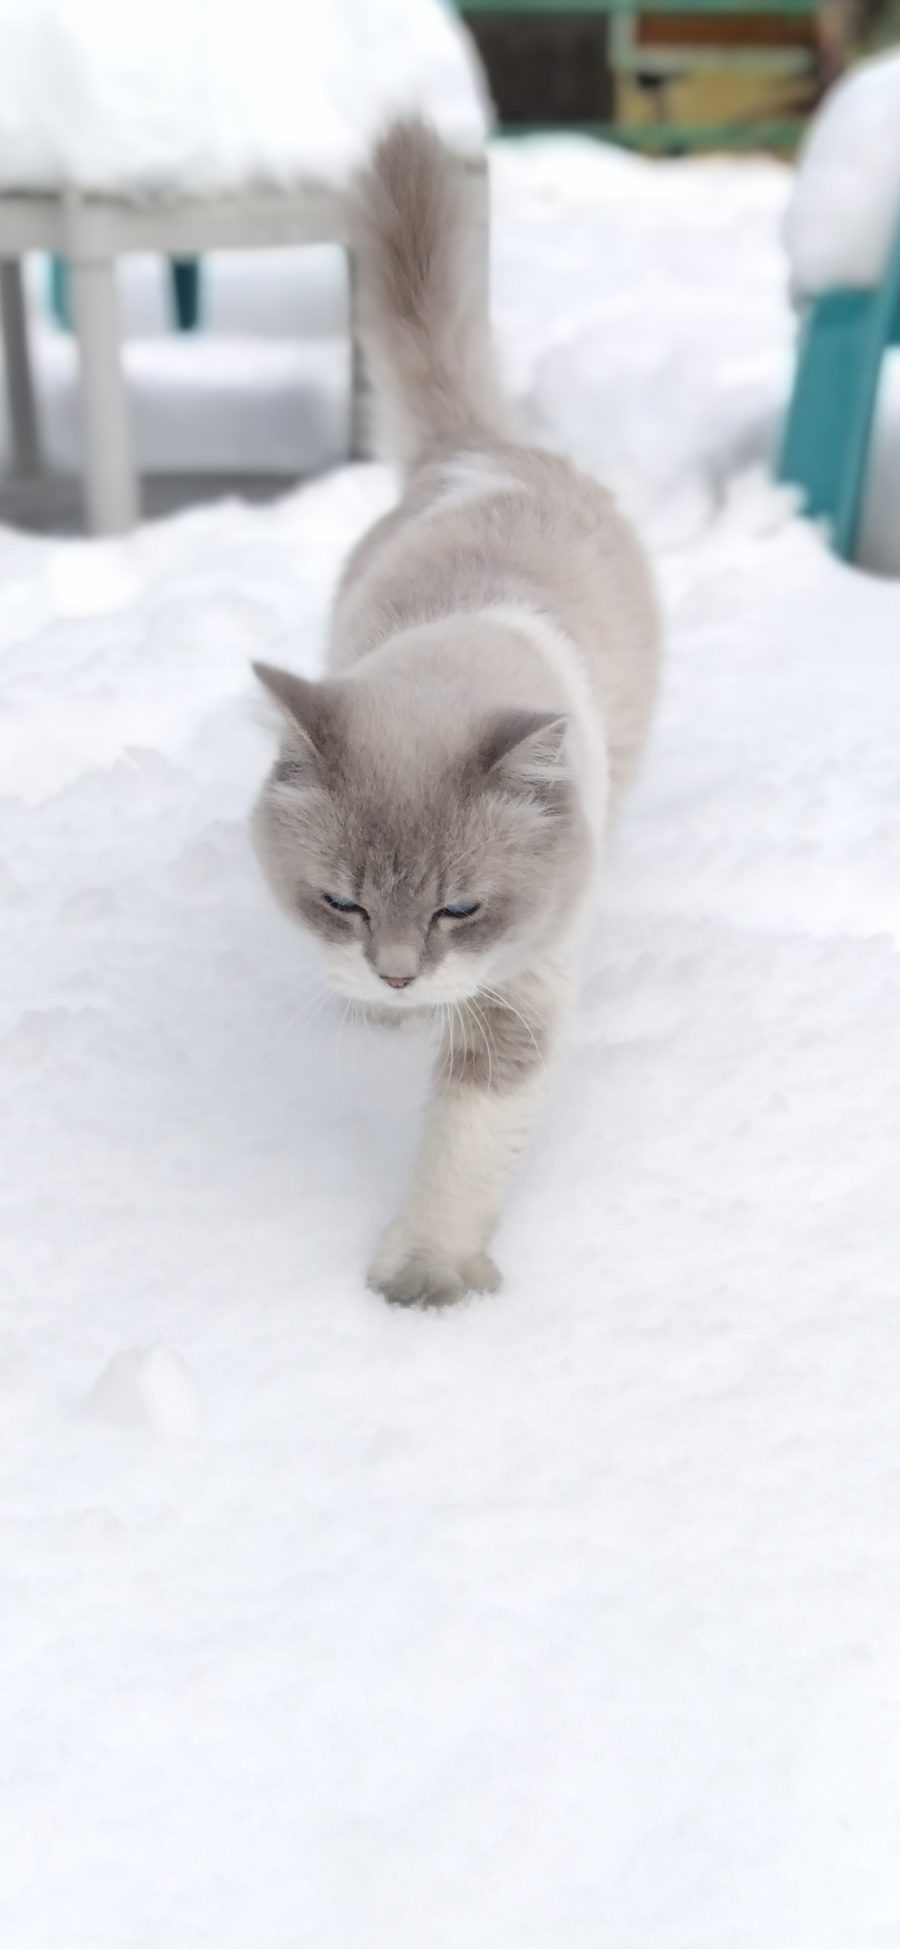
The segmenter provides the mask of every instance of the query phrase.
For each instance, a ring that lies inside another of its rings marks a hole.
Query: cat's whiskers
[[[536,1057],[540,1058],[541,1052],[534,1030],[533,1025],[512,1001],[500,992],[488,987],[483,987],[479,992],[497,1007],[505,1010],[517,1020],[525,1030],[529,1037]]]
[[[289,1035],[298,1029],[307,1029],[325,1010],[333,998],[330,990],[326,987],[319,986],[304,998],[304,1002],[282,1022],[275,1025],[275,1040],[279,1044]]]
[[[348,999],[344,1003],[343,1011],[338,1029],[335,1048],[335,1059],[339,1089],[343,1100],[345,1096],[345,1082],[341,1059],[344,1036],[348,1021],[352,1017],[355,1005],[353,1001]]]
[[[370,1011],[370,1006],[365,1003],[353,1003],[354,1013],[354,1020],[365,1028],[370,1039],[377,1039],[375,1028]]]
[[[488,1070],[488,1091],[491,1092],[493,1077],[493,1051],[492,1040],[487,1023],[474,998],[470,999],[462,1005],[467,1015],[471,1013],[480,1034],[487,1058]]]
[[[312,995],[320,992],[323,984],[321,975],[318,971],[300,983],[294,982],[287,993],[274,995],[266,1002],[262,1003],[263,1012],[268,1015],[277,1015],[286,1004],[295,1003],[299,997],[301,1004],[309,1000]]]
[[[449,1038],[449,1049],[447,1061],[447,1075],[449,1080],[453,1073],[455,1047],[454,1042],[454,1004],[445,1004],[441,1010],[445,1020]]]

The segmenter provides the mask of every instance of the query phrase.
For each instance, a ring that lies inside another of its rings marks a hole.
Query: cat
[[[328,677],[318,682],[263,665],[256,672],[281,711],[282,745],[253,817],[257,853],[277,899],[320,942],[334,989],[381,1018],[431,1017],[439,1043],[423,1138],[405,1201],[368,1272],[371,1287],[397,1305],[441,1305],[501,1283],[489,1250],[511,1174],[531,1131],[573,1001],[609,816],[645,742],[657,685],[660,631],[652,580],[637,540],[608,493],[564,458],[517,442],[493,355],[466,170],[425,123],[413,117],[394,124],[378,144],[354,198],[354,239],[364,353],[378,408],[406,477],[402,499],[352,551],[333,606]]]

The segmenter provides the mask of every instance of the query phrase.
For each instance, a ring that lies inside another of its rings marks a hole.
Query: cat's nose
[[[394,989],[404,989],[410,986],[415,978],[413,975],[401,976],[386,974],[381,974],[380,977],[384,983]]]

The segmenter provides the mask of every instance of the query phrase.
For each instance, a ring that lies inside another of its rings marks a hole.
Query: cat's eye
[[[481,903],[476,901],[470,902],[460,902],[447,905],[437,911],[435,918],[440,919],[463,920],[471,918],[480,911]]]
[[[348,915],[357,914],[367,918],[366,911],[359,903],[348,897],[332,894],[324,891],[322,896],[326,905],[337,913]]]

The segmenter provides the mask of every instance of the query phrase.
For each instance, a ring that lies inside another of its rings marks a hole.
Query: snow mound
[[[804,296],[842,287],[873,288],[883,274],[900,225],[900,51],[872,59],[851,72],[826,99],[809,132],[800,158],[794,194],[786,216],[785,233],[795,289]]]
[[[572,138],[550,137],[492,152],[495,223],[494,303],[504,344],[504,369],[518,383],[532,426],[552,444],[560,445],[607,482],[659,546],[676,546],[706,529],[732,474],[766,454],[792,364],[793,334],[778,232],[792,179],[781,164],[699,160],[669,172],[643,159]]]
[[[170,1443],[197,1442],[202,1430],[202,1412],[199,1392],[183,1361],[164,1346],[145,1350],[127,1350],[115,1355],[104,1368],[91,1391],[89,1402],[91,1412],[99,1418],[138,1431],[144,1431]]]
[[[285,189],[305,179],[341,180],[362,155],[378,125],[392,113],[414,106],[426,110],[449,138],[464,147],[481,146],[486,126],[485,98],[473,49],[461,25],[439,0],[326,0],[319,6],[260,0],[134,0],[119,8],[104,0],[0,0],[0,70],[4,79],[0,117],[0,185],[33,191],[72,187],[117,194],[238,192],[251,186]]]

